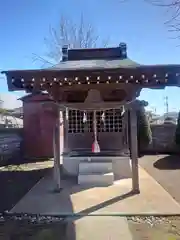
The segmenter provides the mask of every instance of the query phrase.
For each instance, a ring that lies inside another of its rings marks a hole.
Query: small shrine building
[[[179,86],[180,65],[141,65],[128,58],[127,51],[127,47],[125,43],[121,43],[118,47],[110,48],[84,49],[68,49],[67,45],[62,48],[62,61],[58,64],[47,69],[25,70],[11,70],[2,72],[6,75],[9,92],[22,90],[33,93],[42,92],[47,92],[52,101],[48,103],[44,103],[44,112],[49,108],[53,108],[57,109],[57,121],[54,127],[54,157],[55,163],[54,168],[55,179],[57,188],[61,188],[60,175],[60,158],[63,157],[63,168],[68,174],[77,176],[78,184],[92,184],[105,183],[112,184],[116,179],[120,179],[126,177],[132,177],[132,188],[134,192],[139,192],[138,160],[137,149],[137,126],[136,109],[139,107],[136,100],[143,88],[161,89],[167,86]],[[60,146],[61,142],[59,141],[60,113],[62,113],[64,130],[63,151],[63,155],[60,157]]]

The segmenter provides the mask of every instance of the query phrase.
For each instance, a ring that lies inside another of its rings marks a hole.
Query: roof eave
[[[153,70],[162,69],[166,70],[165,69],[169,70],[172,69],[176,70],[175,69],[180,71],[180,64],[166,64],[148,65],[144,65],[138,64],[136,65],[132,65],[119,67],[105,68],[91,67],[93,68],[73,68],[67,69],[55,68],[39,69],[35,69],[17,70],[10,70],[2,71],[1,74],[5,74],[6,76],[10,74],[25,73],[48,73],[57,72],[61,73],[74,72],[88,72],[92,71],[96,72],[101,71],[99,72],[106,71],[118,71],[127,69],[143,69],[155,69]]]
[[[143,75],[161,74],[165,77],[165,73],[171,74],[172,72],[174,76],[177,76],[177,83],[175,80],[174,83],[171,81],[165,86],[179,86],[179,82],[178,78],[180,77],[180,65],[178,64],[172,64],[170,65],[142,65],[133,67],[133,66],[126,67],[110,68],[98,68],[76,69],[64,70],[56,69],[52,69],[20,70],[16,70],[2,71],[3,74],[6,74],[8,89],[10,91],[15,91],[22,90],[17,87],[12,83],[12,79],[15,78],[16,80],[24,78],[24,79],[29,78],[35,78],[39,79],[47,76],[47,78],[50,77],[54,78],[59,77],[71,77],[78,76],[78,74],[83,74],[84,76],[88,76],[88,74],[94,73],[95,75],[98,74],[107,74],[109,75],[118,74],[123,76],[123,74],[128,75],[134,74],[135,77],[138,77],[138,75],[145,74]],[[153,89],[153,87],[157,87],[156,86],[152,86]],[[149,88],[151,88],[151,87],[150,85]]]

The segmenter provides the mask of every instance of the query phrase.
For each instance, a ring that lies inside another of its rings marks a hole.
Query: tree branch
[[[91,24],[86,24],[84,20],[83,14],[82,13],[80,19],[79,23],[74,23],[69,19],[68,19],[63,16],[61,18],[59,23],[59,27],[56,29],[52,27],[49,28],[50,36],[45,38],[44,41],[47,48],[47,51],[46,56],[53,61],[46,60],[48,59],[42,57],[35,54],[33,54],[34,56],[34,60],[37,61],[37,60],[42,62],[44,67],[46,64],[50,65],[54,64],[52,62],[56,63],[60,62],[62,55],[61,51],[63,46],[63,45],[67,45],[71,48],[93,48],[97,47],[99,41],[100,46],[108,46],[109,39],[103,40],[105,41],[101,43],[99,37],[96,33],[95,30]]]
[[[164,24],[170,29],[167,31],[172,32],[179,32],[180,30],[180,0],[143,0],[146,2],[155,5],[153,6],[163,7],[168,10],[166,11],[169,12],[171,15],[170,19],[168,19]],[[179,38],[179,36],[174,37],[177,38]]]
[[[46,66],[47,65],[51,65],[49,66],[53,65],[53,63],[40,56],[36,55],[38,54],[33,54],[33,61],[35,62],[36,61],[40,61],[42,63],[42,67]]]

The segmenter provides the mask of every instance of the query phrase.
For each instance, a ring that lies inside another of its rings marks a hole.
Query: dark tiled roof
[[[129,68],[135,68],[142,65],[135,62],[128,58],[124,58],[126,59],[114,59],[108,60],[110,59],[104,60],[100,59],[96,60],[85,60],[69,61],[61,62],[58,64],[50,68],[47,69],[50,70],[83,70],[100,69],[104,69]]]

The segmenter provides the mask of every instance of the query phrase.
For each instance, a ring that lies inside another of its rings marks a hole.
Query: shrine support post
[[[55,187],[54,191],[57,192],[59,192],[61,188],[61,181],[60,164],[60,126],[59,117],[54,127],[53,136],[53,146],[54,162],[54,177]]]
[[[68,145],[68,108],[66,108],[63,112],[63,132],[64,146],[63,152],[68,152],[68,148],[69,150]]]
[[[130,143],[131,149],[130,148],[131,153],[132,169],[132,191],[135,193],[140,193],[139,182],[139,176],[138,159],[138,152],[137,135],[137,119],[136,108],[133,108],[133,105],[132,108],[130,110],[130,137],[131,145]]]

